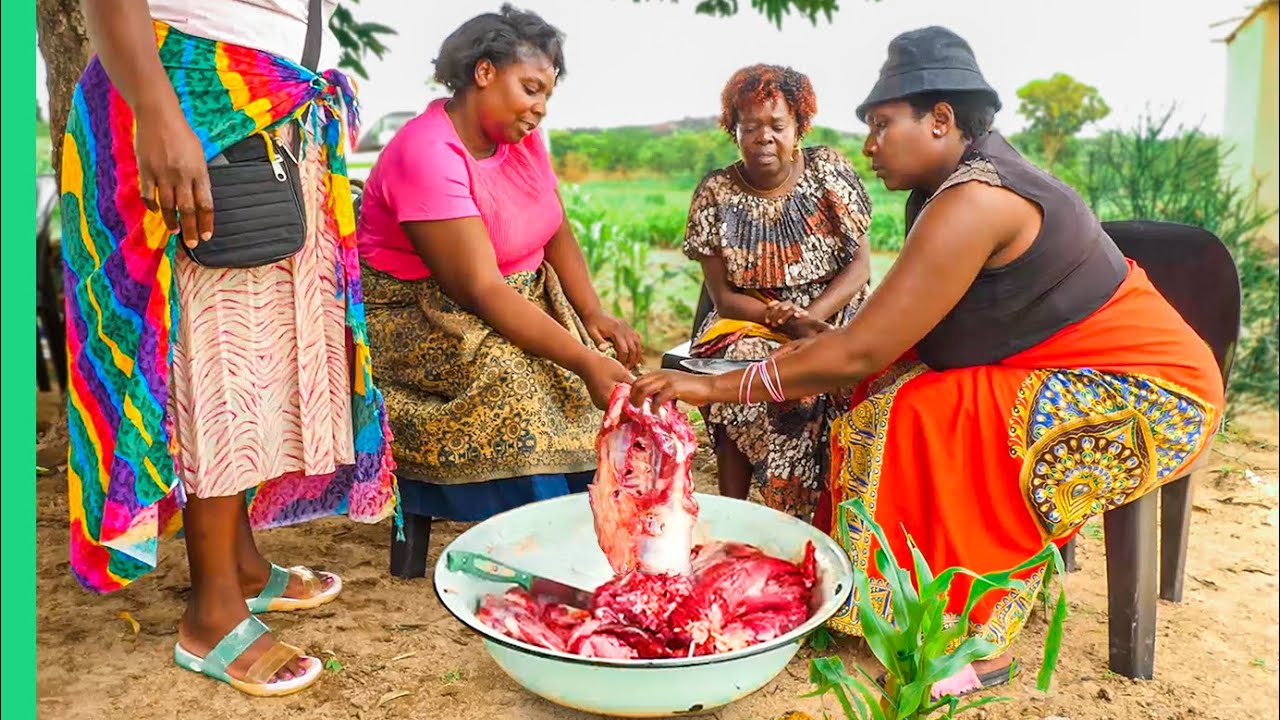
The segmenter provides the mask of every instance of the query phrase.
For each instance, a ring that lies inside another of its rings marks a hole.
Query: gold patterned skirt
[[[900,567],[915,566],[904,534],[909,534],[935,574],[954,566],[982,574],[1015,568],[1051,543],[1064,544],[1091,517],[1129,502],[1184,474],[1204,451],[1217,428],[1223,407],[1223,379],[1210,349],[1155,290],[1141,269],[1131,263],[1129,275],[1111,300],[1091,316],[1036,346],[994,365],[934,372],[910,354],[855,389],[853,407],[832,425],[832,476],[814,523],[842,541],[856,569],[868,574],[873,606],[888,619],[891,605],[890,588],[871,561],[878,543],[855,514],[840,512],[840,504],[859,498],[885,532]],[[969,612],[970,635],[981,635],[1003,653],[1022,627],[1044,579],[1044,566],[1026,571],[1022,589],[989,593]],[[970,586],[969,578],[957,576],[948,593],[949,622],[963,612]],[[854,598],[831,622],[832,629],[849,634],[862,634]]]
[[[813,516],[815,504],[825,483],[826,453],[830,423],[838,414],[839,399],[825,394],[779,403],[711,404],[708,411],[709,436],[713,444],[724,441],[733,443],[751,465],[753,486],[763,504],[808,522]],[[740,360],[756,360],[767,357],[779,348],[779,343],[762,337],[744,336],[704,356]],[[804,285],[768,290],[767,297],[794,303],[802,307],[810,306],[829,286],[828,280]],[[837,327],[844,327],[851,321],[869,294],[869,285],[864,285],[831,322]],[[721,318],[713,309],[693,336],[696,341]]]
[[[496,481],[515,481],[589,473],[596,467],[595,439],[603,416],[592,404],[584,383],[575,375],[548,360],[532,356],[508,341],[482,320],[453,303],[434,280],[403,281],[365,266],[363,270],[364,297],[371,346],[375,348],[374,369],[386,402],[406,511],[414,512],[412,480],[436,486],[464,486]],[[585,329],[565,296],[554,270],[545,263],[539,270],[507,276],[507,284],[563,325],[576,340],[591,345]],[[513,488],[498,488],[488,493],[500,495]]]

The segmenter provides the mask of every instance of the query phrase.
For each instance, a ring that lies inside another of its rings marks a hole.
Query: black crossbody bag
[[[209,161],[208,168],[214,211],[214,229],[212,237],[191,247],[183,246],[190,258],[199,265],[217,268],[252,268],[271,264],[293,256],[303,248],[307,233],[306,215],[298,162],[292,150],[271,134],[259,132],[230,146]],[[322,25],[321,0],[310,0],[307,33],[302,65],[314,72],[318,64]]]

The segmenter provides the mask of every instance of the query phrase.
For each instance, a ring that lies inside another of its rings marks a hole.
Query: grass
[[[618,314],[636,326],[651,349],[664,349],[687,339],[703,278],[698,263],[685,257],[681,250],[685,220],[697,179],[690,176],[669,177],[595,178],[562,187],[565,201],[603,300]],[[886,237],[886,243],[873,242],[873,247],[889,246],[890,250],[872,251],[872,284],[884,276],[895,259],[900,238]],[[891,207],[879,211],[887,216],[895,211],[891,204],[901,201],[900,194],[887,195],[882,200]],[[873,241],[877,231],[873,223]]]
[[[686,212],[698,179],[691,176],[669,178],[665,177],[607,178],[592,179],[578,184],[595,198],[621,213],[629,213],[646,210],[655,207],[673,207]]]

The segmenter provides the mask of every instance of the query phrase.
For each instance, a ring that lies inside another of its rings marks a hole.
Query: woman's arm
[[[829,322],[834,316],[838,314],[869,281],[871,268],[869,248],[864,242],[854,253],[853,261],[842,269],[832,280],[824,291],[807,308],[809,315],[820,320]]]
[[[1040,219],[1034,207],[1009,191],[979,183],[966,183],[945,191],[932,201],[916,222],[899,257],[861,311],[846,328],[812,337],[792,352],[782,351],[776,363],[786,399],[806,397],[855,384],[861,379],[884,368],[921,340],[957,304],[991,256],[1015,238],[1034,233]],[[671,372],[648,375],[635,382],[632,399],[636,404],[650,397],[658,404],[678,398],[700,406],[712,402],[737,402],[742,371],[710,377]],[[753,381],[753,397],[768,397],[762,380]]]
[[[136,127],[135,143],[142,200],[150,211],[161,212],[170,231],[182,228],[184,242],[190,246],[211,237],[213,229],[213,205],[203,147],[186,120],[171,82],[159,60],[155,35],[147,3],[143,0],[83,0],[82,6],[89,37],[107,74],[135,115]]]
[[[703,270],[705,284],[721,318],[740,320],[762,324],[767,324],[766,314],[767,304],[736,289],[729,283],[727,269],[722,258],[718,255],[700,257],[699,261]]]
[[[855,294],[869,282],[871,273],[870,250],[866,231],[871,221],[872,207],[870,198],[861,179],[847,158],[831,148],[824,148],[816,157],[817,163],[830,166],[830,172],[821,173],[827,180],[827,192],[833,193],[840,201],[839,225],[854,248],[852,262],[833,278],[827,289],[807,308],[811,315],[824,321],[830,320],[851,301]]]
[[[629,368],[635,367],[642,358],[642,343],[637,333],[620,320],[604,312],[597,293],[592,283],[586,263],[567,216],[545,249],[545,256],[558,275],[568,300],[577,312],[593,341],[599,346],[609,343],[613,345],[622,364]]]
[[[605,407],[614,384],[633,380],[631,374],[617,362],[583,345],[549,315],[508,286],[499,271],[495,254],[481,217],[469,217],[460,219],[420,222],[405,222],[400,225],[447,297],[494,328],[498,333],[524,351],[549,360],[583,378],[597,407]]]

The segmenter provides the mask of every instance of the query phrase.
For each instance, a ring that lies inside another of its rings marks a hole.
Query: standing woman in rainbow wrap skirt
[[[334,599],[343,585],[336,575],[272,565],[256,549],[252,531],[340,513],[369,524],[389,517],[395,510],[395,488],[382,400],[372,383],[343,145],[355,132],[355,99],[349,82],[334,69],[317,74],[300,65],[310,17],[325,25],[334,0],[228,0],[216,3],[176,0],[84,0],[84,13],[96,54],[78,83],[62,147],[62,207],[70,378],[68,470],[72,569],[84,587],[103,593],[120,589],[155,568],[158,540],[184,528],[192,586],[174,650],[176,663],[258,697],[298,692],[318,680],[321,662],[275,639],[254,613],[310,609]],[[226,270],[197,264],[182,247],[212,240],[218,232],[207,163],[257,132],[275,137],[298,158],[305,232],[301,248],[283,261]]]

